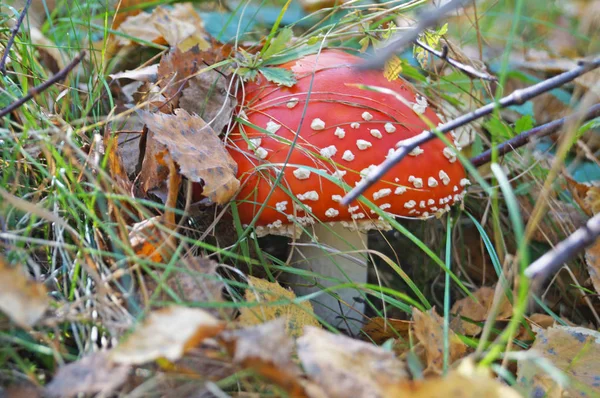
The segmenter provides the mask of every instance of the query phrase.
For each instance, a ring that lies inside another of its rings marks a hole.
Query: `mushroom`
[[[245,121],[228,136],[228,150],[238,165],[238,172],[242,185],[236,199],[241,223],[248,224],[259,214],[255,226],[256,235],[276,234],[300,237],[303,231],[308,231],[295,244],[291,265],[324,276],[313,278],[293,274],[287,280],[298,294],[306,294],[345,282],[365,283],[367,279],[366,230],[390,230],[389,224],[363,204],[346,207],[339,203],[345,192],[342,182],[352,187],[395,150],[397,144],[428,129],[424,117],[436,126],[440,121],[427,101],[404,80],[388,81],[381,71],[356,71],[351,66],[362,59],[337,50],[324,50],[320,54],[310,55],[279,66],[293,72],[298,82],[291,87],[278,86],[261,76],[245,85],[245,100],[242,117]],[[366,192],[365,196],[379,208],[394,216],[425,218],[442,214],[463,197],[467,182],[462,164],[456,161],[453,150],[437,138],[419,147]],[[346,288],[330,293],[323,293],[313,300],[316,314],[332,325],[358,331],[364,310],[364,302],[358,289]],[[386,94],[361,89],[352,83],[389,88],[404,97],[411,107]]]

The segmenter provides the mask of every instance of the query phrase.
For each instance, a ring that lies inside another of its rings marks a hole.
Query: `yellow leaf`
[[[296,297],[292,291],[284,288],[276,282],[272,282],[249,276],[249,282],[250,288],[246,290],[245,297],[247,302],[252,303],[264,303],[258,306],[246,307],[240,309],[240,316],[237,321],[242,325],[247,326],[255,325],[279,318],[286,318],[286,331],[288,335],[295,337],[302,336],[304,326],[312,326],[321,327],[313,314],[313,309],[311,303],[307,301],[297,304],[291,303]],[[274,302],[284,300],[289,301],[289,303],[283,304],[271,304]]]
[[[402,71],[402,60],[398,57],[394,55],[386,61],[384,69],[384,77],[389,81],[393,81],[397,79]]]

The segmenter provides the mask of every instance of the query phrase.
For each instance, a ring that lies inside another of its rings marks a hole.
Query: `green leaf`
[[[289,87],[293,86],[296,82],[296,79],[293,73],[289,70],[281,68],[269,67],[263,67],[259,69],[260,73],[268,80],[279,85],[283,85]]]
[[[535,121],[531,115],[524,115],[516,121],[514,128],[515,134],[519,134],[527,130],[530,130],[534,125]]]
[[[276,54],[281,52],[287,48],[293,36],[293,31],[289,28],[285,28],[272,40],[269,46],[266,51],[262,54],[262,58],[265,60]]]
[[[505,140],[513,137],[514,135],[511,128],[504,122],[498,118],[494,116],[489,120],[484,123],[484,127],[489,131],[491,135],[496,137],[501,140]]]

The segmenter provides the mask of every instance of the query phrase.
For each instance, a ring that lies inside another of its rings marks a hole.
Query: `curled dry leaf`
[[[159,263],[170,258],[174,247],[168,244],[171,234],[169,228],[164,221],[164,216],[157,216],[147,220],[134,224],[132,230],[129,234],[130,245],[137,256],[147,259],[153,262]]]
[[[424,349],[425,353],[425,358],[427,366],[424,373],[427,374],[441,374],[443,370],[444,336],[443,323],[443,319],[432,309],[426,312],[422,312],[413,307],[413,328],[415,336]],[[451,364],[457,360],[465,356],[467,352],[467,347],[451,329],[449,332],[449,363]]]
[[[521,396],[517,391],[494,379],[486,369],[477,369],[473,363],[469,360],[464,360],[457,369],[449,373],[446,377],[426,379],[425,381],[412,381],[399,384],[387,389],[386,393],[386,397],[403,398],[435,398],[442,397],[465,398],[520,398]]]
[[[520,361],[518,365],[518,384],[530,391],[531,396],[538,396],[559,397],[563,396],[576,397],[587,397],[600,395],[600,364],[598,360],[600,353],[600,332],[582,327],[576,327],[554,326],[546,330],[536,329],[537,338],[530,350],[549,361],[569,377],[569,386],[561,386],[556,383],[556,378],[544,372],[534,361],[528,360]]]
[[[224,324],[212,315],[204,310],[179,306],[173,306],[151,312],[143,323],[139,326],[118,345],[115,349],[110,352],[110,359],[117,363],[130,365],[147,363],[163,357],[171,361],[177,360],[188,350],[197,345],[204,339],[215,336],[224,329]]]
[[[412,322],[411,321],[378,317],[375,317],[370,319],[368,323],[363,327],[362,332],[366,334],[375,344],[382,344],[387,340],[393,338],[400,338],[407,339]]]
[[[225,345],[232,356],[234,362],[246,368],[252,368],[260,374],[286,390],[290,396],[297,397],[307,396],[299,380],[300,370],[296,364],[292,361],[292,357],[294,345],[292,339],[285,333],[285,320],[279,319],[265,324],[238,330],[224,332],[218,337]]]
[[[46,395],[52,397],[69,397],[84,394],[92,394],[99,393],[105,395],[109,394],[124,383],[128,378],[130,367],[126,365],[115,364],[110,360],[107,352],[98,352],[84,357],[77,361],[61,367],[52,380],[46,387]]]
[[[401,382],[408,376],[403,362],[396,358],[394,354],[370,343],[355,340],[345,336],[333,334],[314,327],[306,327],[304,335],[297,340],[298,355],[308,377],[312,381],[322,388],[329,397],[384,397],[386,389]]]
[[[30,280],[28,276],[24,273],[20,266],[10,267],[4,257],[0,256],[0,310],[6,314],[9,318],[21,327],[31,327],[39,320],[46,310],[49,304],[46,287],[43,284]]]
[[[473,293],[473,296],[477,301],[470,297],[466,297],[454,303],[452,307],[451,312],[459,316],[467,318],[475,322],[484,322],[487,318],[494,304],[495,289],[483,286]],[[512,315],[512,306],[507,297],[503,293],[500,297],[501,302],[495,307],[497,314],[495,320],[506,320]],[[460,320],[460,332],[466,335],[473,336],[478,335],[482,329],[478,324],[464,320]]]
[[[207,49],[210,45],[208,41],[208,35],[203,28],[204,24],[201,17],[195,10],[192,3],[177,3],[171,8],[156,7],[152,13],[142,12],[134,16],[129,16],[119,27],[118,31],[122,32],[129,36],[146,41],[161,44],[167,44],[172,47],[177,47],[185,51],[197,45],[202,49]],[[125,46],[132,44],[132,40],[126,37],[119,37],[119,44]]]
[[[223,143],[211,128],[199,116],[191,115],[183,109],[176,109],[175,115],[153,114],[146,112],[140,112],[140,116],[154,134],[153,139],[166,146],[171,157],[179,165],[180,173],[192,181],[198,183],[203,182],[203,195],[213,203],[224,204],[233,196],[239,187],[239,180],[235,177],[237,172],[237,166],[225,148]]]
[[[321,327],[313,314],[313,309],[311,304],[308,300],[298,304],[291,303],[297,296],[292,291],[284,288],[276,282],[271,282],[250,276],[248,280],[250,287],[246,290],[245,297],[247,303],[263,303],[262,305],[249,307],[241,307],[238,321],[241,325],[250,326],[284,317],[285,323],[285,330],[287,334],[293,337],[298,337],[302,335],[304,326],[310,326]],[[271,303],[288,299],[290,303],[274,305]]]

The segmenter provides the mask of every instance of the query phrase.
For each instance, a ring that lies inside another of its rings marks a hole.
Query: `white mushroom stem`
[[[296,268],[310,271],[317,275],[323,276],[314,278],[291,274],[286,279],[291,285],[297,296],[301,296],[324,290],[324,288],[347,283],[363,284],[367,282],[367,266],[368,258],[366,254],[367,242],[367,234],[362,232],[349,230],[340,223],[336,223],[332,226],[315,223],[313,227],[312,236],[303,235],[295,244],[291,265]],[[322,319],[331,325],[341,329],[346,329],[354,335],[358,334],[363,325],[362,321],[365,307],[361,293],[358,288],[344,288],[328,292],[324,292],[312,300],[315,313]],[[318,238],[318,242],[313,242],[312,237]],[[332,294],[339,295],[340,301],[336,298]],[[355,252],[362,249],[362,253]]]

